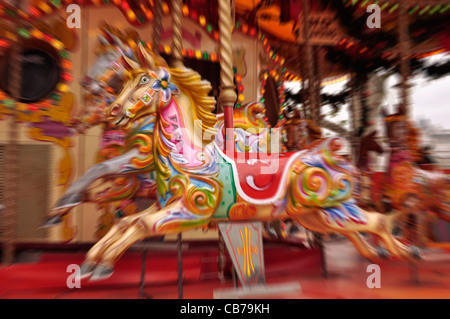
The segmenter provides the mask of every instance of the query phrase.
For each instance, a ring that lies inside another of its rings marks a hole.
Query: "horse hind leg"
[[[107,248],[113,245],[118,241],[121,240],[127,230],[132,226],[134,221],[148,214],[152,214],[158,210],[157,205],[153,205],[141,213],[130,216],[123,218],[115,223],[111,228],[106,235],[102,238],[89,250],[83,263],[80,268],[81,279],[86,278],[91,276],[93,271],[102,258],[104,253]]]
[[[297,220],[301,225],[310,230],[322,233],[334,232],[346,236],[352,243],[361,255],[370,260],[376,260],[380,258],[379,253],[376,249],[371,246],[359,233],[355,231],[346,231],[341,228],[333,227],[325,221],[324,221],[321,213],[317,211],[312,213],[306,214],[298,217]]]

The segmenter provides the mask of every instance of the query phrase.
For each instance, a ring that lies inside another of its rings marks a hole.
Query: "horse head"
[[[383,117],[384,115],[384,120],[386,131],[387,136],[391,147],[406,147],[408,142],[409,126],[405,115],[405,111],[403,107],[399,105],[396,113],[395,113],[389,115],[383,108],[382,113]]]
[[[160,79],[158,79],[157,71],[157,67],[155,63],[155,57],[145,49],[140,42],[138,49],[138,53],[139,63],[124,55],[121,56],[122,64],[125,68],[128,79],[125,83],[122,91],[118,94],[113,102],[106,108],[105,113],[106,119],[115,126],[126,130],[130,129],[133,122],[138,119],[149,115],[156,114],[159,100],[158,96],[161,94],[161,99],[167,99],[167,91],[174,88],[168,86],[167,75],[164,70],[160,70]]]
[[[366,153],[370,151],[377,153],[379,155],[383,154],[384,151],[382,146],[381,145],[377,140],[377,132],[376,130],[369,134],[368,134],[361,138],[360,143],[361,151],[360,149],[360,154]]]

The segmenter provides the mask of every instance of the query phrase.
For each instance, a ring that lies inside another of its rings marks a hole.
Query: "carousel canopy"
[[[311,43],[320,50],[316,52],[320,57],[321,78],[327,78],[348,73],[367,73],[378,68],[390,68],[398,63],[399,42],[398,37],[398,17],[401,6],[405,6],[410,34],[410,56],[413,61],[413,70],[421,67],[415,62],[426,55],[450,50],[450,0],[403,0],[389,1],[357,0],[320,0],[310,2],[310,11],[308,15],[311,26]],[[290,71],[287,80],[298,80],[300,72],[299,49],[304,42],[302,24],[299,20],[303,11],[302,0],[233,0],[234,10],[235,29],[252,37],[257,37],[264,42],[267,53],[267,58],[284,62],[278,63],[280,67],[285,67]],[[35,20],[53,13],[72,3],[88,6],[95,6],[116,5],[132,25],[139,26],[151,22],[154,18],[153,9],[155,0],[30,0],[19,10],[13,6],[14,0],[0,0],[0,18]],[[203,27],[213,39],[218,40],[218,14],[217,1],[205,0],[184,0],[182,10],[185,17],[190,18]],[[372,4],[378,4],[381,12],[381,28],[369,29],[366,22],[370,14],[366,9]],[[162,1],[163,14],[170,14],[170,1]]]

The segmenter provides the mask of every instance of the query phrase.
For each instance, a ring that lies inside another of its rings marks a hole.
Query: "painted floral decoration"
[[[165,68],[161,69],[161,75],[159,79],[155,80],[155,81],[152,87],[153,90],[162,92],[161,93],[161,98],[164,103],[169,101],[171,97],[172,94],[178,95],[180,92],[176,85],[170,82],[170,75],[169,73]]]

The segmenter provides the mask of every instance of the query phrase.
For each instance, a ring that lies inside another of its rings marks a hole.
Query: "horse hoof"
[[[84,279],[89,277],[92,275],[94,268],[95,270],[96,265],[88,262],[83,262],[83,263],[80,267],[80,279]]]
[[[58,215],[47,218],[42,224],[41,224],[39,228],[49,228],[55,226],[56,226],[62,223],[62,219],[61,216]]]
[[[90,281],[96,281],[103,280],[109,278],[113,274],[114,270],[114,268],[110,266],[102,265],[97,265],[93,271],[91,277],[90,276]]]
[[[379,257],[379,258],[384,259],[388,259],[390,258],[390,254],[387,249],[386,249],[383,247],[377,247],[377,253]]]

